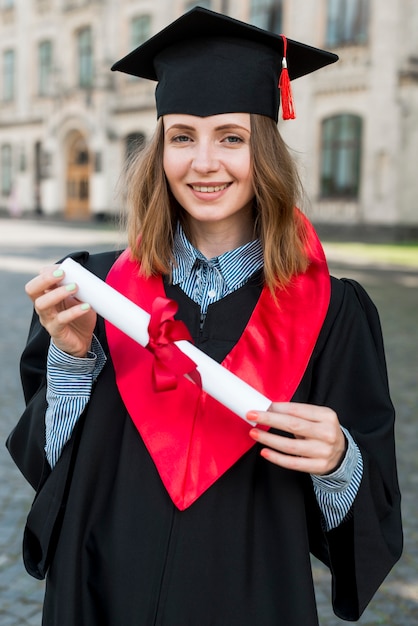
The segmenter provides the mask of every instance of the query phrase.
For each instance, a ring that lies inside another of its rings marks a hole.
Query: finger
[[[88,313],[91,309],[90,304],[86,303],[81,303],[77,301],[75,305],[61,311],[57,314],[55,318],[55,322],[57,326],[66,327],[75,321]]]
[[[57,266],[48,266],[50,267],[43,268],[39,274],[28,282],[25,286],[25,290],[28,296],[33,300],[44,292],[54,288],[61,282],[64,277],[64,272]]]
[[[64,308],[64,302],[65,304],[65,309],[80,303],[75,297],[77,290],[77,285],[74,283],[57,287],[53,289],[42,292],[42,294],[35,298],[34,304],[38,313],[46,313],[47,311],[56,312],[57,307]]]
[[[294,408],[292,403],[272,404],[272,409],[265,412],[258,411],[256,412],[252,411],[247,414],[247,419],[252,422],[261,425],[290,433],[297,437],[307,437],[323,439],[332,441],[339,426],[337,415],[333,410],[326,407],[304,404],[296,404]]]
[[[291,470],[321,475],[329,473],[336,465],[335,461],[330,460],[329,450],[319,442],[311,442],[272,435],[277,440],[270,439],[264,436],[260,436],[260,431],[252,428],[251,435],[257,442],[262,444],[266,443],[269,446],[261,449],[260,455],[270,462],[281,467]]]
[[[64,352],[79,357],[85,357],[91,343],[92,333],[96,318],[96,314],[86,302],[79,304],[56,314],[54,318],[46,322],[41,317],[41,321],[50,335],[55,345]]]
[[[339,425],[332,436],[326,431],[323,438],[307,438],[303,439],[284,436],[276,433],[263,431],[258,428],[251,429],[250,436],[257,442],[268,447],[262,449],[262,456],[274,463],[285,467],[322,475],[332,472],[341,462],[346,450],[346,440]],[[291,462],[288,457],[295,457],[306,460],[306,462]]]
[[[270,412],[289,415],[310,421],[315,422],[321,421],[328,416],[335,414],[333,410],[328,407],[305,403],[288,402],[284,403],[272,403]]]
[[[270,462],[283,468],[294,471],[302,472],[310,474],[321,475],[328,473],[327,464],[323,459],[314,459],[310,458],[287,455],[270,448],[263,448],[260,453],[261,456]]]
[[[247,419],[260,426],[285,432],[295,437],[302,438],[308,437],[313,438],[319,436],[317,422],[312,422],[305,419],[293,416],[286,413],[260,412],[257,415],[247,414]]]
[[[278,435],[274,433],[263,431],[256,428],[250,431],[250,436],[256,441],[261,444],[284,454],[289,455],[314,459],[327,458],[331,452],[331,447],[325,442],[313,439],[299,439]]]

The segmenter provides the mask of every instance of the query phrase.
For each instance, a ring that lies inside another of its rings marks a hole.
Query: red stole
[[[255,444],[248,434],[251,426],[208,395],[192,382],[181,375],[174,390],[156,391],[152,383],[153,354],[106,321],[106,332],[119,391],[126,407],[152,458],[169,495],[180,510],[187,508],[244,454]],[[277,290],[277,305],[265,286],[248,323],[240,339],[221,364],[273,401],[289,401],[294,394],[306,369],[327,312],[330,296],[330,278],[322,247],[312,227],[308,223],[310,264],[306,273],[294,277],[286,290]],[[127,250],[117,259],[105,281],[149,313],[156,296],[166,297],[161,276],[146,279],[138,275],[138,265]]]

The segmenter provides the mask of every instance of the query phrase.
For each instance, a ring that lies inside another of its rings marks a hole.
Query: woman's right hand
[[[48,332],[57,348],[75,357],[85,357],[90,348],[97,316],[89,304],[80,302],[77,298],[77,285],[65,285],[60,284],[64,277],[64,272],[56,265],[42,269],[40,274],[26,284],[25,291],[32,301],[41,323]]]

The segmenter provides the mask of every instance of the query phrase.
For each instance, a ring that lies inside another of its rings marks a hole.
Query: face
[[[173,195],[186,212],[191,233],[216,232],[235,233],[238,240],[242,240],[252,227],[252,202],[254,197],[253,180],[251,164],[250,141],[251,128],[249,114],[239,113],[237,114],[222,114],[203,118],[189,115],[172,114],[164,116],[164,168],[167,180]]]

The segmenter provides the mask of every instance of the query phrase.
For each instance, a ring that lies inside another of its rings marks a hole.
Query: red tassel
[[[294,119],[297,117],[296,116],[291,87],[287,64],[286,54],[287,52],[287,38],[283,35],[281,35],[283,42],[283,47],[282,70],[281,72],[278,86],[281,92],[282,116],[283,120]]]

